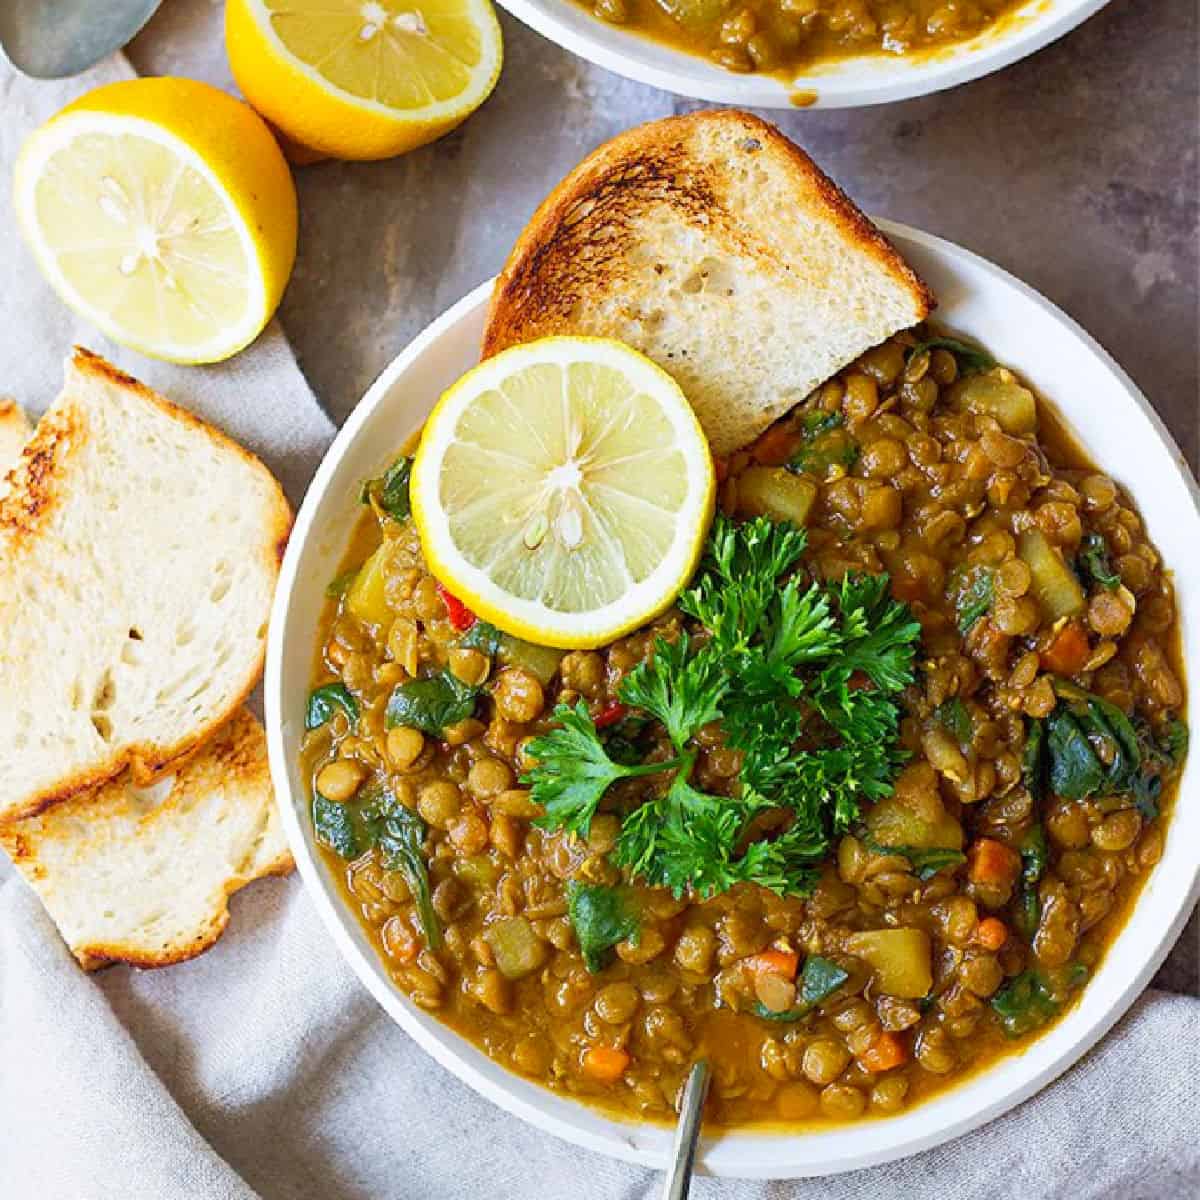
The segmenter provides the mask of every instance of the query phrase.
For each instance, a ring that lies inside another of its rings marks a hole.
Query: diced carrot
[[[727,458],[719,456],[713,456],[714,475],[717,483],[723,483],[729,475],[729,462]]]
[[[757,463],[768,466],[779,466],[787,462],[793,457],[799,440],[795,431],[784,424],[776,424],[763,433],[752,448],[752,455]]]
[[[975,883],[1010,884],[1014,881],[1020,869],[1021,862],[1018,854],[1004,843],[988,838],[980,838],[971,845],[967,853],[969,879]]]
[[[446,606],[449,621],[453,628],[459,631],[464,631],[470,628],[476,623],[477,617],[465,604],[439,583],[436,590]]]
[[[596,715],[593,723],[597,729],[604,729],[620,721],[626,714],[628,710],[625,705],[617,701],[613,701],[601,709]]]
[[[905,1042],[895,1034],[884,1031],[857,1057],[862,1067],[871,1072],[883,1072],[901,1065],[907,1061],[909,1056]]]
[[[991,951],[998,951],[1008,941],[1008,929],[1002,920],[994,917],[987,917],[979,922],[975,932],[975,941],[984,948]]]
[[[1069,620],[1058,632],[1051,643],[1040,655],[1041,665],[1057,674],[1068,676],[1073,676],[1083,670],[1091,654],[1090,644],[1086,633],[1079,622]]]
[[[795,978],[799,965],[799,957],[796,953],[774,949],[768,949],[742,960],[744,966],[756,974],[760,972],[769,972],[784,976],[789,979]]]
[[[621,1078],[630,1061],[630,1055],[622,1049],[603,1046],[595,1046],[588,1049],[583,1055],[582,1064],[585,1074],[597,1082],[612,1083]]]

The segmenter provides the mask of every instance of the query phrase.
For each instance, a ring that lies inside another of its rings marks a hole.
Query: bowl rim
[[[567,0],[496,0],[509,13],[563,49],[627,79],[699,101],[762,108],[791,109],[856,107],[894,102],[939,92],[994,72],[1032,54],[1066,34],[1105,6],[1110,0],[1026,0],[1007,27],[915,61],[881,54],[839,60],[796,75],[790,84],[772,76],[732,73],[698,57],[603,22]],[[791,98],[799,92],[816,97],[801,104]]]
[[[631,1163],[661,1168],[665,1165],[671,1130],[629,1122],[543,1089],[490,1059],[481,1050],[417,1007],[384,977],[373,949],[364,940],[351,910],[334,894],[334,883],[310,845],[310,834],[298,815],[308,799],[294,796],[291,777],[293,747],[288,744],[283,697],[284,644],[300,565],[313,534],[315,517],[350,448],[400,378],[445,336],[485,307],[495,279],[486,280],[427,325],[380,374],[348,419],[324,457],[299,509],[281,570],[268,636],[265,688],[267,747],[283,825],[303,882],[340,954],[387,1014],[429,1054],[477,1093],[532,1125],[572,1143]],[[1166,875],[1160,863],[1151,874],[1117,942],[1151,890],[1165,890],[1172,916],[1138,945],[1140,963],[1105,1007],[1085,1015],[1080,1004],[1050,1031],[1004,1062],[1040,1061],[999,1093],[976,1103],[972,1088],[1005,1068],[996,1064],[898,1117],[815,1131],[798,1138],[795,1132],[735,1130],[703,1139],[698,1171],[737,1178],[787,1179],[849,1171],[904,1158],[955,1139],[1027,1100],[1072,1066],[1119,1021],[1168,955],[1200,894],[1200,861],[1191,866],[1191,878]],[[887,236],[944,258],[955,266],[964,264],[1021,293],[1110,374],[1116,387],[1149,422],[1156,440],[1168,454],[1196,509],[1191,521],[1200,529],[1200,489],[1160,417],[1121,367],[1072,319],[1026,284],[976,254],[955,244],[898,223],[873,218]],[[771,1141],[808,1146],[809,1153],[782,1160],[761,1150]],[[920,1116],[949,1096],[952,1107],[966,1109],[944,1121],[923,1121]],[[1115,955],[1109,952],[1095,978],[1113,975]],[[1178,831],[1184,794],[1183,783],[1172,819],[1171,831]],[[953,1099],[970,1093],[968,1106],[953,1105]],[[925,1130],[906,1133],[908,1124],[926,1125]],[[889,1138],[887,1129],[903,1128],[906,1132]],[[303,647],[307,661],[312,661],[312,645]],[[1199,763],[1184,778],[1195,779]],[[1196,716],[1188,720],[1195,736]]]

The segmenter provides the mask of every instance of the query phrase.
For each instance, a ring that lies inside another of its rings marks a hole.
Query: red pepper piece
[[[477,621],[476,615],[464,604],[443,586],[439,583],[436,588],[447,609],[448,618],[453,628],[461,632],[471,628]]]
[[[628,710],[624,704],[614,701],[605,706],[594,718],[594,724],[597,729],[602,729],[613,725],[620,721],[626,714]]]

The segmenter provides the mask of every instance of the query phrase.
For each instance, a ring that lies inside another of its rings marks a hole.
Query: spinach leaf
[[[1031,719],[1026,728],[1026,738],[1023,750],[1021,766],[1023,783],[1036,805],[1043,801],[1046,791],[1045,725],[1041,719]]]
[[[899,844],[895,845],[878,843],[864,831],[859,835],[859,839],[868,851],[873,854],[906,857],[920,880],[928,880],[945,868],[959,865],[966,861],[965,855],[958,849],[947,847],[919,847]]]
[[[1081,985],[1088,977],[1088,969],[1079,963],[1050,971],[1034,969],[1026,970],[1012,979],[1000,989],[992,999],[991,1006],[999,1018],[1004,1033],[1011,1038],[1019,1037],[1047,1023],[1060,1012],[1070,993]]]
[[[834,961],[813,954],[806,959],[799,981],[797,992],[798,1003],[791,1009],[778,1013],[756,1001],[752,1008],[753,1013],[763,1019],[782,1022],[795,1022],[809,1015],[820,1003],[831,995],[849,979],[849,974]]]
[[[410,514],[409,485],[413,459],[407,456],[400,456],[382,476],[368,480],[363,485],[360,497],[363,504],[370,504],[373,499],[377,506],[397,521],[404,521]]]
[[[791,470],[824,478],[834,466],[846,469],[853,465],[861,450],[848,432],[843,429],[843,419],[840,413],[815,410],[804,414],[801,421],[804,442],[787,465]]]
[[[430,880],[424,853],[426,824],[417,813],[401,804],[390,791],[381,788],[376,799],[364,807],[363,815],[374,835],[375,843],[382,851],[384,869],[401,872],[412,894],[427,944],[431,949],[439,949],[443,941],[440,923],[432,904]]]
[[[612,948],[622,941],[632,940],[636,943],[640,935],[640,921],[626,889],[584,884],[572,880],[567,884],[568,912],[587,970],[592,973],[601,972],[611,958]]]
[[[481,619],[477,619],[460,637],[458,645],[462,648],[477,649],[490,656],[494,656],[500,648],[505,635],[493,625]]]
[[[848,980],[849,974],[834,961],[815,955],[810,955],[805,961],[801,975],[798,996],[801,1003],[810,1007],[814,1007],[832,994]]]
[[[1181,766],[1187,753],[1189,738],[1189,732],[1187,726],[1176,717],[1172,717],[1165,724],[1164,729],[1159,739],[1159,745],[1170,761],[1173,768]]]
[[[1107,543],[1102,535],[1091,531],[1083,537],[1078,561],[1081,573],[1097,585],[1111,591],[1116,590],[1121,584],[1120,576],[1113,571],[1108,556]]]
[[[908,351],[907,358],[910,360],[920,353],[939,348],[950,351],[958,361],[960,372],[964,374],[990,369],[996,365],[995,360],[987,352],[980,348],[950,337],[934,337],[918,344]]]
[[[1104,769],[1078,721],[1069,711],[1059,708],[1048,717],[1049,732],[1047,743],[1049,762],[1049,780],[1051,789],[1056,795],[1070,799],[1080,799],[1091,795],[1101,788],[1104,778]]]
[[[939,705],[935,711],[936,718],[957,741],[962,748],[970,745],[973,733],[973,722],[969,711],[961,699],[956,696]]]
[[[960,633],[966,636],[978,620],[991,611],[994,595],[994,581],[992,569],[984,567],[973,571],[960,573],[957,578],[958,585],[954,601]]]
[[[312,730],[326,723],[334,714],[335,710],[341,708],[352,726],[357,720],[359,713],[358,703],[343,683],[331,683],[316,688],[309,696],[306,712],[305,724],[306,730]]]
[[[326,587],[325,592],[326,597],[335,599],[341,597],[351,586],[358,573],[358,567],[336,575]]]
[[[439,736],[444,728],[469,718],[473,713],[480,689],[462,682],[447,669],[439,674],[425,679],[414,680],[398,685],[393,691],[387,705],[385,722],[388,729],[401,725],[413,727],[433,736]]]
[[[1028,885],[1035,885],[1041,880],[1048,864],[1049,853],[1044,829],[1041,824],[1034,824],[1022,837],[1018,847],[1022,863],[1022,881]]]
[[[347,860],[357,857],[362,848],[355,826],[351,809],[347,805],[330,800],[316,792],[313,798],[312,815],[314,831],[317,841]]]
[[[1057,794],[1075,799],[1096,795],[1104,797],[1128,794],[1144,812],[1155,814],[1165,756],[1160,759],[1156,744],[1143,738],[1125,713],[1112,703],[1060,678],[1053,684],[1060,703],[1049,718],[1050,785]]]
[[[1017,930],[1026,942],[1030,942],[1037,930],[1040,920],[1041,910],[1039,893],[1036,887],[1022,885],[1016,899],[1013,911],[1013,921]]]

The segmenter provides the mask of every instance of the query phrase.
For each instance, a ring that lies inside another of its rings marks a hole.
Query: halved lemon
[[[228,357],[255,339],[276,309],[294,263],[297,237],[297,199],[291,175],[278,145],[260,117],[247,105],[209,85],[183,79],[146,77],[97,88],[61,111],[31,134],[22,148],[14,173],[14,206],[23,232],[45,276],[65,302],[115,340],[153,357],[188,363],[211,363]]]
[[[565,649],[598,647],[645,623],[670,605],[695,570],[713,510],[715,486],[711,453],[699,423],[677,383],[656,364],[620,342],[598,338],[552,337],[507,350],[471,370],[443,395],[425,425],[409,483],[413,514],[430,570],[473,611],[502,630],[530,642]]]
[[[490,0],[228,0],[226,7],[226,45],[234,77],[249,102],[293,141],[309,150],[344,159],[379,159],[399,154],[438,138],[459,124],[488,97],[498,78],[502,56],[501,31]]]

